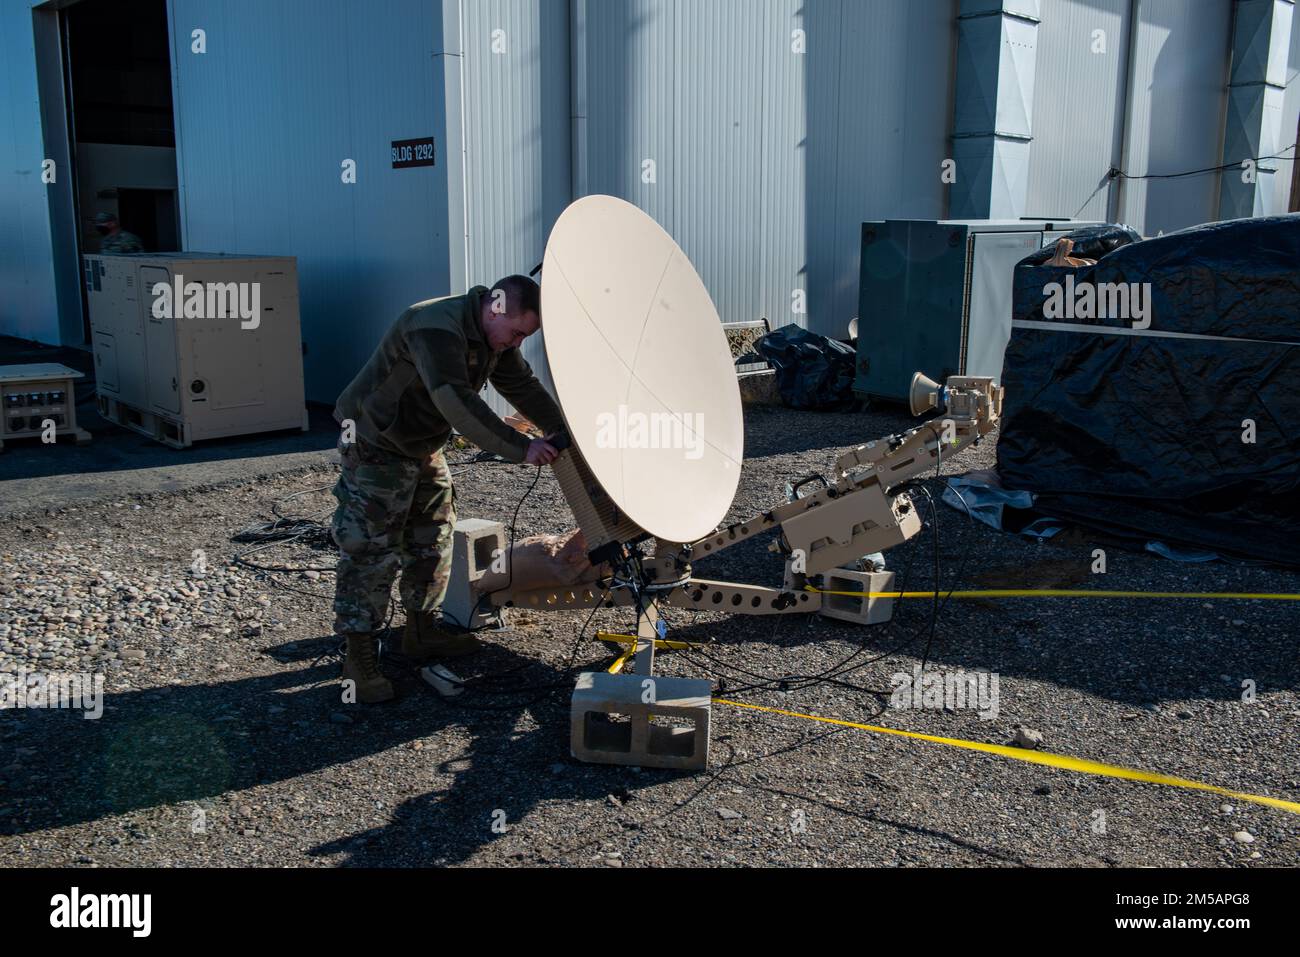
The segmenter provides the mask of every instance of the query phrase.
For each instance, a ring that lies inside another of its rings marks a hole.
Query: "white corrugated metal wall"
[[[808,174],[801,188],[808,200],[808,263],[810,311],[806,327],[827,335],[846,336],[848,321],[858,313],[858,285],[862,221],[892,218],[937,218],[945,213],[946,189],[941,180],[941,162],[951,154],[948,138],[952,114],[951,78],[955,44],[955,4],[945,0],[920,0],[902,5],[886,0],[807,0],[802,7],[810,42],[828,46],[824,58],[838,57],[832,71],[814,47],[807,64]]]
[[[466,161],[463,180],[451,183],[451,204],[462,203],[467,216],[465,274],[452,277],[453,292],[475,285],[489,285],[506,274],[527,273],[542,261],[547,235],[571,197],[571,140],[569,118],[569,0],[454,0],[463,39],[463,143]],[[544,351],[536,336],[524,345],[524,356],[546,378]],[[507,405],[495,395],[490,402],[502,412]]]
[[[588,1],[585,5],[585,42],[575,55],[585,56],[585,176],[580,192],[614,194],[640,205],[676,237],[699,270],[726,322],[767,317],[775,327],[790,322],[840,336],[857,308],[858,242],[864,217],[939,217],[945,201],[938,171],[947,149],[954,7],[951,0],[919,0],[905,5],[889,0],[635,0],[613,3]],[[797,289],[807,293],[806,312],[798,312]]]
[[[182,212],[186,246],[299,256],[310,395],[328,401],[404,305],[532,266],[555,217],[575,194],[606,191],[638,203],[672,232],[698,265],[726,320],[766,317],[838,335],[856,310],[859,225],[865,219],[942,216],[947,202],[938,166],[950,153],[956,0],[391,0],[365,5],[346,0],[171,0]],[[1112,162],[1140,175],[1218,165],[1232,0],[1139,0],[1128,149],[1120,156],[1130,0],[1042,0],[1026,215],[1103,216],[1112,187],[1096,188]],[[0,0],[5,85],[0,207],[12,227],[0,232],[0,319],[4,331],[58,341],[47,193],[37,182],[41,149],[32,45],[31,0]],[[1217,175],[1126,183],[1119,215],[1148,234],[1214,218]],[[391,140],[438,135],[439,163],[434,169],[390,170],[386,151]],[[1287,203],[1292,163],[1285,160],[1273,181],[1275,209]],[[1284,131],[1296,128],[1300,84],[1286,89]],[[207,30],[208,53],[189,53],[191,29]],[[339,163],[358,160],[358,183],[341,184]],[[1288,82],[1297,74],[1299,16],[1294,21]],[[1107,54],[1090,52],[1095,28],[1106,31]],[[807,290],[807,314],[793,312],[795,290]]]
[[[1107,219],[1110,188],[1105,174],[1119,160],[1124,88],[1129,0],[1043,0],[1037,38],[1038,50],[1034,95],[1034,119],[1025,214],[1050,218]]]
[[[440,151],[445,143],[441,69],[435,64],[442,24],[428,0],[393,0],[363,5],[347,0],[286,0],[256,4],[233,0],[171,0],[176,128],[184,247],[191,250],[297,256],[308,396],[331,403],[373,349],[384,330],[409,303],[447,293],[449,286],[445,162],[431,168],[391,169],[390,142],[435,135]],[[197,28],[206,32],[207,53],[192,53],[190,37]],[[343,162],[356,161],[356,183],[343,182]]]
[[[1109,212],[1148,236],[1218,219],[1220,172],[1178,178],[1130,179],[1111,184],[1105,177],[1112,164],[1134,176],[1163,175],[1216,167],[1222,163],[1223,127],[1233,22],[1232,0],[1042,0],[1034,130],[1027,215],[1075,215],[1087,219],[1107,218]],[[1286,212],[1290,189],[1292,160],[1282,161],[1274,180],[1273,210]],[[1281,146],[1293,144],[1300,97],[1294,84],[1287,88],[1286,113],[1290,130]],[[1300,25],[1293,21],[1289,81],[1300,66]],[[1137,12],[1136,35],[1129,36],[1133,7]],[[1123,137],[1128,84],[1127,141]]]
[[[1120,168],[1133,175],[1174,173],[1217,166],[1222,162],[1223,121],[1227,95],[1228,63],[1233,21],[1231,0],[1141,0],[1139,25],[1136,38],[1127,151]],[[1118,217],[1148,236],[1218,219],[1219,177],[1218,173],[1174,179],[1124,180]]]

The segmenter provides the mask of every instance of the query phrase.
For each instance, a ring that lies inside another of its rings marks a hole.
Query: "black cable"
[[[962,559],[955,577],[947,593],[934,611],[934,621],[937,626],[937,618],[942,614],[953,594],[963,579],[971,548],[968,546],[962,549]],[[932,510],[936,512],[935,539],[935,571],[934,600],[938,602],[938,594],[940,590],[939,569],[939,544],[937,514],[937,507],[925,486],[919,486],[930,501]],[[974,531],[974,518],[969,506],[961,492],[955,488],[949,486],[962,505],[966,513],[968,533]],[[942,482],[942,442],[936,447],[936,481]],[[921,671],[924,672],[930,648],[928,643],[922,662]],[[932,630],[931,643],[935,636]]]
[[[1240,168],[1243,160],[1235,163],[1170,174],[1153,174],[1133,175],[1114,167],[1110,168],[1096,188],[1074,214],[1073,219],[1077,218],[1099,192],[1115,179],[1141,180],[1154,179],[1173,179]],[[1257,162],[1272,159],[1289,159],[1281,154],[1295,148],[1297,144],[1294,143],[1273,156],[1247,158]]]
[[[941,581],[940,546],[940,533],[937,509],[933,497],[927,488],[919,486],[920,490],[925,494],[929,505],[933,531],[934,580],[931,604],[931,616],[929,634],[922,656],[921,673],[924,674],[937,631],[937,625],[939,606],[939,590]]]
[[[236,563],[258,571],[271,572],[316,571],[323,573],[334,573],[335,567],[271,565],[264,565],[247,560],[248,556],[281,544],[305,543],[317,548],[331,547],[333,542],[329,527],[318,518],[286,517],[280,510],[281,504],[299,496],[327,490],[332,486],[326,485],[293,493],[273,502],[271,508],[276,517],[274,521],[249,525],[231,537],[232,543],[256,543],[251,547],[231,556]],[[328,508],[320,516],[330,513]]]
[[[867,651],[867,641],[864,635],[859,649],[840,662],[814,675],[794,675],[772,676],[756,673],[721,661],[696,649],[694,653],[701,654],[716,664],[762,680],[737,688],[726,687],[726,693],[733,696],[773,686],[785,691],[805,690],[826,682],[871,695],[890,694],[885,691],[838,680],[842,675],[851,674],[876,662],[892,656],[919,639],[922,629],[917,628],[891,649],[850,667],[852,662]],[[899,591],[905,591],[917,552],[913,550],[903,571]],[[782,619],[778,617],[772,638],[776,637]],[[720,679],[725,685],[725,675]]]
[[[959,565],[957,574],[954,579],[952,587],[944,598],[939,610],[941,615],[958,586],[964,580],[965,572],[972,549],[968,546],[962,549],[962,559]],[[975,519],[968,503],[960,491],[956,487],[949,485],[948,490],[952,491],[962,505],[967,517],[967,533],[973,533],[975,529]]]
[[[727,694],[735,695],[775,685],[780,691],[800,690],[822,683],[832,683],[858,691],[876,692],[849,683],[834,680],[834,675],[841,673],[842,666],[865,650],[865,639],[863,645],[848,658],[815,675],[788,675],[773,676],[751,671],[734,664],[722,661],[698,648],[674,650],[682,657],[707,671],[713,670],[692,659],[692,655],[699,655],[716,665],[760,681],[737,688],[725,685],[726,675],[718,677]],[[770,641],[774,642],[780,629],[784,616],[777,616]],[[813,618],[805,618],[805,627],[811,627]],[[791,688],[792,683],[797,687]]]
[[[271,506],[275,521],[251,524],[230,537],[232,542],[255,544],[231,556],[236,563],[255,570],[271,573],[311,571],[336,573],[336,567],[264,565],[248,560],[248,556],[275,546],[303,543],[318,547],[334,545],[330,527],[316,518],[286,516],[281,510],[282,505],[293,498],[330,489],[330,484],[292,493],[274,501]],[[448,683],[464,688],[472,687],[485,694],[502,695],[520,694],[526,690],[542,692],[528,701],[501,706],[475,706],[455,701],[448,702],[470,710],[512,710],[526,708],[559,689],[572,687],[571,674],[588,627],[609,596],[609,589],[605,588],[579,632],[564,669],[567,679],[542,686],[520,684],[512,688],[481,687],[537,666],[538,662],[529,662],[508,671]],[[512,514],[507,555],[508,578],[504,589],[508,591],[513,581],[513,550],[517,533],[517,523],[522,507],[539,484],[542,468],[539,464],[532,482],[517,503]],[[291,587],[270,577],[269,582],[275,587],[317,598],[326,598],[330,596]],[[388,613],[381,634],[390,630],[396,604],[390,593]],[[472,620],[487,595],[481,595],[470,616]],[[314,666],[329,653],[328,649],[316,658]],[[332,650],[335,655],[342,655],[342,644]],[[481,454],[470,462],[498,461],[483,459]],[[327,509],[321,515],[329,514],[333,509]]]
[[[919,627],[890,649],[853,665],[854,661],[867,651],[866,638],[850,656],[815,674],[764,675],[718,659],[698,649],[678,649],[685,659],[701,667],[691,654],[703,656],[714,665],[759,680],[737,688],[726,686],[726,675],[718,675],[719,683],[733,696],[775,686],[783,690],[796,691],[827,684],[870,695],[886,695],[890,693],[840,679],[897,653],[921,636]],[[302,495],[329,489],[329,485],[297,492],[277,500],[271,507],[278,520],[248,527],[231,539],[259,543],[234,557],[238,563],[263,571],[331,571],[335,569],[285,566],[263,566],[247,561],[246,556],[278,544],[288,544],[301,541],[331,541],[328,528],[317,520],[287,517],[279,510],[283,502]],[[494,707],[470,705],[452,700],[453,705],[473,710],[506,710],[527,708],[553,691],[571,686],[571,679],[540,687],[519,685],[513,688],[482,687],[535,666],[532,661],[509,671],[452,683],[462,687],[474,687],[484,693],[498,695],[520,694],[527,689],[541,692],[529,701]],[[937,618],[955,589],[955,583],[939,605],[940,559],[940,540],[937,508],[928,489],[918,484],[919,490],[927,496],[934,533],[935,583],[929,626],[929,634],[922,664],[924,670],[936,634]],[[516,505],[511,517],[506,591],[513,581],[513,554],[519,512],[540,481],[541,469],[539,465],[534,480]],[[588,627],[611,593],[607,586],[579,631],[564,671],[571,672]],[[628,569],[623,580],[630,582],[638,609],[642,598],[635,569]],[[913,551],[903,573],[902,582],[908,581],[917,552]],[[282,585],[272,579],[272,584],[315,597],[328,597]],[[970,553],[965,549],[958,575],[960,579]],[[782,622],[779,616],[773,628],[772,641],[777,638]],[[957,493],[969,519],[974,519],[964,498]],[[486,595],[481,595],[471,615],[473,619]],[[385,631],[391,623],[394,608],[391,602]],[[941,475],[941,449],[935,475]]]
[[[850,663],[867,650],[865,637],[860,648],[841,663],[814,675],[767,676],[723,662],[697,649],[693,651],[720,665],[762,681],[726,690],[732,696],[775,685],[786,691],[806,690],[819,684],[831,684],[876,695],[890,693],[838,680],[842,675],[851,674],[869,665],[894,655],[914,642],[924,629],[918,628],[891,649],[850,667]],[[965,548],[957,575],[946,594],[940,601],[941,581],[941,567],[940,563],[941,541],[937,506],[929,489],[919,483],[906,485],[904,490],[918,490],[926,496],[934,535],[934,582],[927,643],[922,658],[922,671],[925,670],[937,631],[937,621],[964,575],[970,553],[969,547]],[[914,549],[900,578],[899,591],[904,592],[917,553]],[[959,490],[953,489],[967,514],[969,528],[973,526],[973,513]],[[939,445],[936,458],[936,479],[941,479],[942,449]]]
[[[1134,175],[1113,167],[1106,176],[1111,179],[1121,178],[1132,180],[1165,179],[1173,179],[1213,172],[1217,172],[1240,168],[1242,163],[1247,161],[1258,162],[1275,159],[1290,159],[1282,154],[1295,148],[1297,144],[1293,143],[1279,153],[1268,156],[1254,157],[1247,157],[1237,162],[1176,173],[1162,174],[1150,174]]]
[[[254,570],[272,573],[315,571],[322,573],[336,573],[336,568],[332,566],[265,565],[247,560],[248,556],[280,544],[304,543],[316,547],[326,547],[334,545],[329,525],[317,518],[287,517],[279,510],[283,503],[300,496],[331,489],[331,484],[292,493],[274,501],[271,506],[275,521],[249,525],[231,537],[231,541],[239,543],[254,542],[254,546],[231,556],[236,563]],[[538,465],[538,475],[516,507],[511,526],[511,548],[513,548],[515,522],[523,502],[537,485],[541,470]],[[317,597],[325,597],[283,585],[271,579],[272,584],[283,589]],[[330,514],[333,508],[321,512],[322,516]]]
[[[925,495],[929,506],[933,532],[934,579],[932,589],[930,631],[922,656],[920,671],[924,674],[937,631],[937,623],[940,607],[939,595],[941,580],[941,564],[940,560],[941,538],[938,511],[932,495],[925,485],[918,483],[915,487]],[[943,432],[937,436],[936,449],[936,471],[935,480],[941,482]]]
[[[481,676],[454,682],[448,682],[463,688],[474,688],[481,693],[504,696],[532,691],[538,692],[526,701],[495,705],[481,705],[469,704],[456,698],[443,699],[448,705],[466,710],[483,712],[520,711],[529,708],[560,690],[572,690],[573,684],[572,671],[586,631],[598,610],[602,607],[609,591],[605,590],[600,601],[595,604],[587,620],[579,631],[568,661],[564,667],[565,679],[540,686],[521,684],[511,689],[495,689],[478,687],[478,682],[515,673],[527,667],[535,667],[538,662],[530,662],[526,665],[500,675]]]
[[[498,674],[480,676],[465,680],[448,682],[462,688],[474,687],[486,694],[501,695],[519,694],[527,690],[541,690],[540,694],[526,702],[500,706],[473,706],[449,698],[449,703],[472,710],[510,710],[528,707],[560,688],[569,688],[572,684],[571,676],[564,681],[542,686],[520,684],[512,688],[482,688],[481,684],[489,684],[536,666],[537,662],[528,662],[518,667]],[[509,591],[513,580],[513,551],[516,534],[517,519],[524,503],[532,493],[539,482],[542,468],[539,464],[533,482],[515,506],[510,525],[509,549],[507,553],[507,581],[502,590]],[[580,629],[564,671],[566,675],[571,672],[586,631],[598,610],[602,607],[609,594],[607,587],[594,605],[586,621]],[[485,593],[479,597],[470,616],[472,622],[483,600],[489,596]]]
[[[510,527],[509,548],[507,552],[508,577],[504,588],[495,590],[509,590],[513,577],[513,551],[516,532],[516,523],[519,512],[523,504],[531,494],[538,484],[543,467],[539,464],[532,484],[517,504],[511,520]],[[490,593],[485,592],[480,594],[469,616],[469,622],[473,621],[484,601],[490,597]],[[484,630],[489,626],[482,626],[476,629],[470,627],[468,623],[456,622],[458,626],[470,632]],[[476,460],[461,464],[473,464]]]

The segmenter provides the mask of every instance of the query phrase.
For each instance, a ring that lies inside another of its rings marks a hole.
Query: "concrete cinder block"
[[[738,381],[743,405],[760,405],[779,406],[783,405],[775,370],[766,370],[739,374]]]
[[[711,681],[703,679],[584,672],[577,678],[571,708],[571,754],[583,762],[693,770],[707,767],[710,726]],[[694,724],[688,728],[677,722],[655,722],[651,719],[686,719]],[[622,720],[610,720],[611,715],[619,715]]]
[[[494,555],[505,553],[506,528],[502,523],[477,519],[464,519],[454,524],[452,551],[452,566],[447,591],[442,608],[444,619],[465,628],[478,628],[491,623],[494,619],[493,610],[485,603],[479,604],[480,595],[474,586],[490,569]]]
[[[862,572],[843,569],[835,569],[824,574],[823,592],[854,592],[862,595],[823,594],[821,612],[823,616],[860,624],[877,624],[889,621],[892,616],[894,598],[868,597],[868,593],[894,591],[895,576],[893,572]]]

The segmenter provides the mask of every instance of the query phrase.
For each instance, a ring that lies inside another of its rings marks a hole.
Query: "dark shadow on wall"
[[[808,311],[800,325],[826,335],[831,331],[834,304],[834,250],[841,211],[837,206],[838,168],[841,128],[841,97],[855,94],[840,83],[845,0],[804,0],[800,13],[808,51],[803,57],[806,132],[802,142],[804,178],[805,261],[801,273],[805,279]]]
[[[543,0],[541,7],[539,66],[541,84],[541,115],[536,134],[542,157],[542,199],[533,212],[534,220],[530,225],[541,239],[536,251],[537,263],[541,261],[545,241],[554,223],[572,199],[572,138],[570,114],[571,110],[571,13],[569,0]]]
[[[632,52],[638,43],[637,37],[646,30],[650,15],[636,17],[627,3],[610,3],[586,0],[586,29],[582,55],[586,62],[585,156],[574,155],[574,162],[586,170],[585,194],[609,194],[633,202],[637,201],[636,188],[640,181],[640,156],[634,155],[636,128],[633,121],[639,107],[632,100],[634,85],[632,72],[635,61]]]
[[[946,138],[951,129],[957,0],[912,0],[907,6],[891,0],[803,0],[798,15],[807,40],[804,68],[805,137],[800,146],[804,159],[805,275],[808,295],[807,329],[836,338],[846,337],[849,320],[858,314],[860,233],[862,222],[890,218],[938,219],[945,213],[946,193],[940,190],[940,152],[951,150],[946,141],[937,146],[936,129]],[[852,155],[847,144],[865,140],[888,143],[885,152],[862,157]],[[928,64],[915,60],[943,47],[949,51],[948,58]],[[871,129],[851,129],[862,113],[870,114]],[[932,186],[917,163],[934,164]],[[902,102],[901,111],[878,107],[887,102]],[[933,43],[939,35],[951,38],[944,44]],[[898,49],[919,51],[900,56]],[[876,68],[877,55],[887,59]],[[894,83],[882,89],[880,80]]]
[[[1203,69],[1190,54],[1189,47],[1199,41],[1180,35],[1189,28],[1183,16],[1210,17],[1210,4],[1192,6],[1190,12],[1177,12],[1166,3],[1138,5],[1142,26],[1165,31],[1168,35],[1156,59],[1150,82],[1129,93],[1149,97],[1149,118],[1146,136],[1148,155],[1144,168],[1127,171],[1139,174],[1165,174],[1211,168],[1223,163],[1221,148],[1233,26],[1233,4],[1223,3],[1224,22],[1208,34],[1222,39],[1223,60],[1213,70]],[[1217,220],[1221,172],[1206,172],[1191,177],[1146,179],[1143,201],[1139,207],[1126,199],[1120,210],[1141,211],[1141,233],[1149,237]],[[1213,116],[1213,133],[1200,143],[1190,142],[1186,129],[1171,128],[1171,117],[1180,113],[1168,108],[1192,98],[1219,93]]]
[[[571,49],[573,15],[570,0],[543,0],[540,9],[538,68],[540,79],[540,114],[537,127],[530,133],[541,153],[542,190],[540,200],[522,227],[537,237],[529,261],[515,264],[516,272],[527,272],[543,262],[546,242],[554,223],[573,199],[573,166],[577,159],[573,149],[572,86],[572,57],[577,53]],[[544,347],[545,330],[542,331],[524,347],[525,357],[539,377],[550,387],[552,381]],[[539,283],[545,278],[538,274]]]

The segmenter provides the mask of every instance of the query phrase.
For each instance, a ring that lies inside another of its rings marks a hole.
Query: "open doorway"
[[[146,252],[179,250],[180,236],[167,0],[79,0],[59,10],[69,151],[73,175],[79,274],[81,255],[100,251],[106,225],[95,222],[102,215],[114,217],[119,229],[135,235]],[[82,297],[82,321],[85,338],[89,341],[89,320]]]

